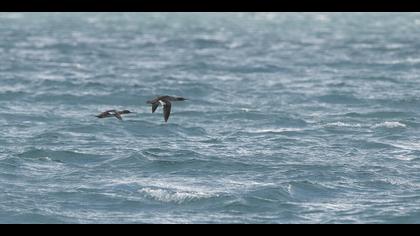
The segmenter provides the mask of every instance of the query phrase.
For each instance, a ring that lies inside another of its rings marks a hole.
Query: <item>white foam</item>
[[[334,123],[329,123],[324,126],[329,127],[352,127],[359,128],[363,126],[360,124],[353,124],[341,122],[332,122]]]
[[[221,192],[225,192],[223,190],[225,186],[219,185],[224,187],[221,189],[214,187],[210,188],[205,186],[200,182],[198,182],[194,179],[189,180],[182,178],[165,178],[161,179],[151,178],[124,178],[122,179],[114,179],[106,181],[106,185],[110,186],[121,185],[127,185],[139,186],[137,192],[155,200],[168,203],[183,203],[183,202],[196,200],[219,196]]]
[[[256,188],[257,187],[272,187],[276,185],[269,182],[250,181],[250,180],[245,181],[240,178],[225,178],[215,179],[210,183],[202,184],[204,183],[194,178],[189,179],[172,177],[159,179],[153,178],[143,178],[130,177],[126,178],[116,179],[115,178],[103,180],[103,184],[108,187],[113,187],[121,185],[129,185],[135,187],[139,186],[137,192],[149,198],[166,203],[176,203],[178,204],[191,201],[216,197],[226,194],[236,193],[244,191],[248,191]],[[211,183],[211,187],[207,185]]]
[[[416,58],[411,57],[403,59],[390,60],[386,60],[378,61],[378,63],[388,65],[405,64],[409,64],[413,65],[418,64],[420,63],[420,58]]]
[[[410,161],[416,158],[416,157],[411,156],[402,154],[400,155],[396,155],[395,158],[399,160],[406,161]],[[393,145],[397,147],[399,146],[395,145]]]
[[[390,49],[400,49],[406,47],[406,45],[397,43],[393,43],[385,45],[385,48]]]
[[[298,128],[276,128],[272,129],[268,128],[269,129],[261,129],[247,130],[247,132],[252,133],[270,133],[268,132],[274,133],[278,133],[294,131],[301,131],[304,129]]]
[[[404,128],[407,126],[404,124],[399,122],[387,121],[385,122],[384,122],[377,124],[373,125],[372,128],[397,128],[402,127],[400,128]]]
[[[243,43],[239,42],[232,42],[225,45],[230,49],[235,49],[239,47],[243,46]]]
[[[152,198],[159,201],[165,202],[169,202],[182,203],[186,201],[208,198],[216,196],[210,193],[194,191],[182,191],[178,190],[160,189],[144,188],[138,191],[142,193],[143,193]]]
[[[395,147],[407,150],[417,151],[420,150],[420,142],[416,141],[411,141],[403,142],[399,141],[401,142],[394,142],[389,144]],[[407,157],[402,157],[405,158]]]
[[[0,88],[0,93],[11,92],[20,92],[27,91],[28,89],[27,85],[20,84],[17,84],[13,85],[2,85]]]
[[[243,79],[241,78],[236,76],[224,75],[218,75],[211,78],[223,81],[239,81]]]
[[[411,64],[416,64],[420,63],[420,58],[414,58],[410,57],[406,59],[407,62]]]

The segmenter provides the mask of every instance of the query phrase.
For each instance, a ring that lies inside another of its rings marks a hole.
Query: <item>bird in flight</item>
[[[182,97],[164,96],[159,96],[152,100],[147,101],[147,103],[152,105],[152,113],[154,113],[158,106],[161,105],[163,106],[163,113],[165,122],[167,122],[169,118],[171,110],[171,101],[181,101],[188,100]]]
[[[120,115],[124,114],[133,113],[128,110],[119,111],[115,110],[108,110],[104,112],[103,112],[96,116],[96,117],[101,118],[113,117],[113,116],[120,120],[122,120],[122,116]]]

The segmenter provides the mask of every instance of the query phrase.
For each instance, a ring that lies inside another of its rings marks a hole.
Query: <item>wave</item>
[[[409,65],[413,65],[420,64],[420,59],[418,58],[409,58],[411,57],[400,60],[387,60],[379,61],[376,63],[387,65],[404,65],[408,64]]]
[[[387,121],[379,123],[373,124],[374,125],[355,123],[349,123],[338,121],[339,122],[335,122],[324,124],[323,127],[333,127],[356,128],[374,128],[372,129],[381,128],[405,128],[408,126],[405,124],[400,122],[394,121]]]
[[[17,91],[6,91],[0,92],[0,100],[6,101],[11,100],[16,100],[18,98],[20,99],[28,97],[31,93],[25,91],[21,91],[15,90]]]
[[[197,48],[198,49],[210,49],[214,50],[219,49],[230,49],[228,48],[226,39],[219,39],[213,38],[215,39],[209,38],[196,38],[191,41],[193,47]]]
[[[396,147],[391,144],[386,143],[377,141],[361,140],[356,140],[354,141],[357,147],[364,149],[393,149]]]
[[[289,183],[287,188],[289,193],[293,199],[301,201],[308,201],[313,200],[317,201],[320,199],[325,198],[329,198],[337,195],[340,192],[337,190],[312,181],[308,181],[304,180],[305,181],[293,181]]]
[[[275,204],[281,202],[286,202],[295,200],[297,199],[294,199],[291,192],[290,193],[290,188],[281,186],[263,186],[251,191],[244,193],[244,198],[247,199],[252,200],[250,201],[254,204]]]
[[[146,197],[151,198],[155,200],[160,202],[173,203],[181,204],[184,203],[199,200],[206,199],[219,196],[218,194],[196,191],[189,191],[173,189],[150,188],[146,187],[148,188],[143,188],[138,191],[146,196]]]
[[[23,212],[15,210],[11,211],[10,211],[3,215],[4,212],[0,213],[0,222],[3,224],[14,224],[18,222],[22,224],[62,224],[66,222],[62,220],[57,218],[57,217],[46,212],[37,213]]]
[[[400,122],[390,121],[385,121],[387,122],[383,122],[378,124],[373,125],[372,128],[405,128],[408,126],[405,124]]]
[[[318,99],[321,102],[335,104],[360,104],[364,102],[365,101],[352,95],[334,94],[329,94],[327,95],[319,96]]]
[[[104,158],[100,155],[70,151],[57,150],[45,149],[32,148],[28,150],[17,154],[18,157],[28,159],[34,159],[52,161],[64,163],[80,164],[81,165],[96,163],[99,161],[103,161]]]
[[[37,78],[38,82],[37,82],[36,86],[43,89],[47,89],[49,88],[54,89],[63,88],[64,90],[75,89],[80,89],[81,86],[85,89],[89,88],[90,89],[98,89],[98,91],[107,90],[111,91],[116,88],[114,84],[110,83],[107,83],[99,81],[73,80],[66,79],[62,77],[45,78],[43,78],[47,76],[43,76],[42,78]]]
[[[301,128],[268,128],[266,129],[250,129],[243,132],[246,133],[263,134],[268,133],[280,133],[297,132],[305,130]]]
[[[395,141],[390,144],[390,145],[404,150],[408,150],[412,151],[412,153],[415,157],[419,155],[420,153],[420,143],[413,141]],[[415,158],[409,158],[405,157],[405,159],[417,159]],[[403,154],[402,156],[404,156]]]
[[[392,77],[384,76],[372,76],[366,77],[360,76],[362,77],[346,77],[346,79],[353,80],[360,80],[368,82],[386,82],[398,84],[400,81],[397,79]]]
[[[387,111],[378,111],[376,112],[369,112],[365,113],[355,112],[345,113],[344,116],[350,117],[371,118],[406,118],[411,116],[412,114],[408,112]]]
[[[362,124],[356,123],[348,123],[342,122],[338,121],[340,122],[334,122],[325,124],[324,127],[346,127],[355,128],[359,128],[363,127]]]

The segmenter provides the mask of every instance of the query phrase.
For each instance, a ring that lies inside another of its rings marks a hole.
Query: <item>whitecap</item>
[[[0,93],[7,93],[7,92],[11,93],[24,92],[28,90],[28,86],[23,84],[15,84],[13,85],[4,85],[0,87]]]
[[[227,75],[216,75],[218,76],[214,76],[213,79],[215,79],[223,81],[239,81],[243,79],[237,76]]]
[[[398,122],[390,121],[385,121],[387,122],[383,122],[378,124],[373,125],[372,128],[400,128],[398,127],[405,128],[406,126],[406,125],[402,123]]]
[[[410,57],[405,60],[410,64],[416,64],[420,63],[420,58],[414,58]]]
[[[341,122],[335,122],[331,123],[328,123],[324,125],[327,127],[351,127],[358,128],[362,127],[362,125],[357,123],[358,124],[353,124]]]
[[[159,201],[166,202],[182,203],[186,201],[190,201],[195,200],[209,198],[215,196],[211,194],[203,192],[193,191],[182,191],[176,190],[162,189],[144,188],[138,191],[142,193],[143,193],[147,196]]]
[[[417,157],[407,155],[405,154],[399,154],[401,155],[396,155],[395,158],[402,161],[411,161],[415,159]],[[394,146],[398,147],[403,148],[403,146],[395,145]]]
[[[388,49],[400,49],[406,47],[406,45],[398,43],[393,43],[385,45],[385,48]]]
[[[420,58],[416,58],[410,57],[408,58],[403,59],[387,60],[377,61],[379,64],[390,65],[409,64],[414,65],[420,63]]]
[[[297,131],[301,131],[304,129],[298,128],[275,128],[271,129],[269,128],[267,129],[255,129],[247,130],[247,132],[252,133],[275,133],[290,132]]]
[[[403,142],[399,141],[401,142],[393,142],[393,143],[389,145],[391,145],[395,147],[407,150],[415,151],[419,151],[420,149],[420,142],[414,141],[409,141]],[[410,157],[405,156],[401,155],[397,155],[397,158],[400,159],[409,159]],[[404,157],[401,157],[402,156]]]

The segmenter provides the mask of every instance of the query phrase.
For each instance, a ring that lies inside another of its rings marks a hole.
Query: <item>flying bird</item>
[[[152,100],[147,101],[147,103],[152,105],[152,113],[154,113],[158,106],[161,105],[163,106],[163,113],[165,122],[167,122],[169,118],[171,110],[171,101],[181,101],[188,100],[182,97],[164,96],[160,96]]]
[[[124,114],[133,113],[128,110],[119,111],[115,110],[108,110],[104,112],[103,112],[95,117],[102,118],[104,118],[113,117],[113,116],[120,120],[122,120],[122,116],[120,115]]]

